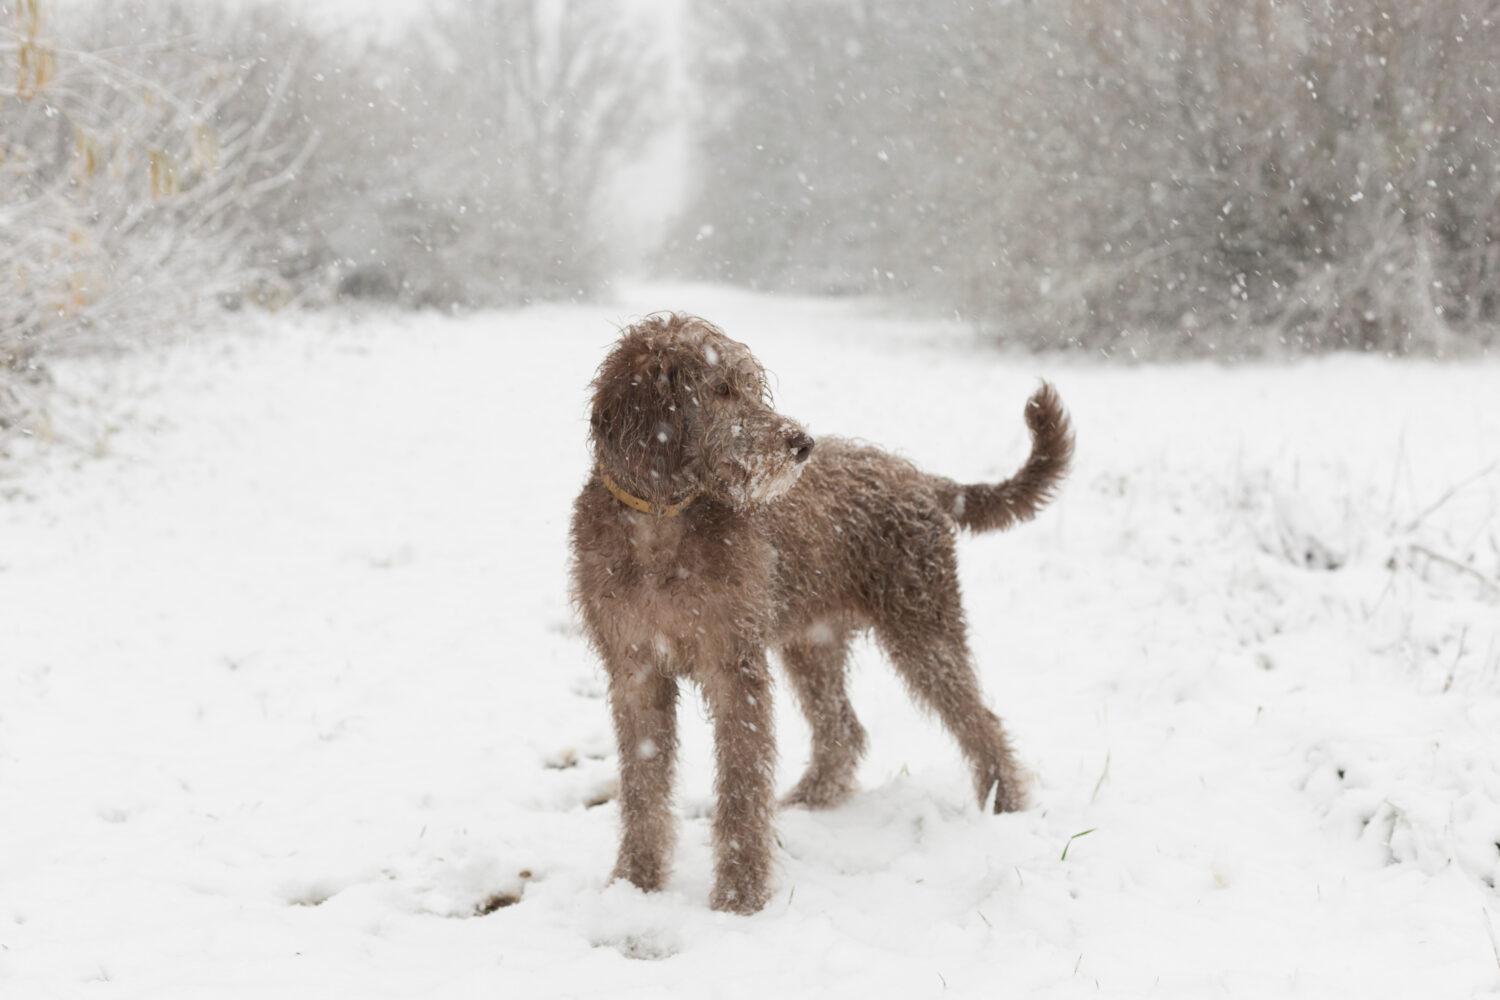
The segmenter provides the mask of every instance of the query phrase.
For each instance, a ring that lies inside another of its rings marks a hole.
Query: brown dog
[[[830,807],[850,795],[866,736],[845,693],[846,654],[858,630],[872,629],[912,693],[947,725],[972,767],[978,800],[1000,812],[1022,807],[1024,789],[1002,723],[983,703],[966,641],[955,555],[954,527],[995,531],[1029,519],[1049,501],[1070,464],[1073,442],[1068,419],[1052,386],[1044,383],[1026,405],[1032,453],[1018,475],[998,485],[958,485],[875,449],[834,438],[815,443],[802,427],[771,409],[761,368],[747,348],[700,318],[659,313],[625,330],[593,382],[591,438],[596,466],[575,503],[572,529],[574,598],[589,638],[605,665],[619,751],[622,839],[614,876],[655,891],[667,878],[675,833],[670,801],[676,747],[677,680],[686,676],[701,686],[713,719],[717,759],[714,908],[749,913],[767,903],[772,855],[775,751],[767,648],[777,651],[813,731],[812,763],[785,801],[812,807]]]

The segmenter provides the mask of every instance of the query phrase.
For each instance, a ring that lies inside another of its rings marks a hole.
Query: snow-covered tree
[[[660,66],[640,28],[619,18],[617,6],[598,0],[487,0],[423,18],[399,47],[373,47],[299,90],[307,114],[321,124],[320,152],[294,194],[287,224],[338,262],[344,294],[392,298],[406,303],[450,308],[586,295],[597,289],[606,272],[607,236],[599,223],[600,200],[614,169],[639,151],[660,111],[655,88]]]

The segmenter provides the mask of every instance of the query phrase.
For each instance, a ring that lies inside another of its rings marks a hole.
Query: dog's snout
[[[804,462],[810,457],[815,443],[813,438],[804,432],[799,431],[787,436],[787,443],[793,454],[795,461],[799,463]]]

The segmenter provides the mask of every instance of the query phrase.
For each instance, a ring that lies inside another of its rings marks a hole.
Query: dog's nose
[[[815,443],[813,438],[804,432],[798,432],[787,437],[787,443],[793,454],[795,461],[799,463],[804,462],[810,457]]]

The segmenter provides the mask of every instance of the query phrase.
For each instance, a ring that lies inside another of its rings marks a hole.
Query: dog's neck
[[[600,476],[605,487],[616,499],[626,506],[643,513],[656,517],[672,518],[677,516],[698,497],[698,491],[694,490],[682,499],[674,503],[663,504],[644,499],[626,491],[607,473],[600,469]]]

